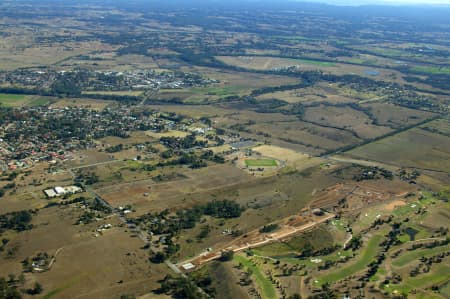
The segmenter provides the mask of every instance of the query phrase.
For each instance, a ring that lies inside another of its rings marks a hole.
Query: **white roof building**
[[[82,188],[81,188],[77,186],[73,186],[61,187],[57,186],[52,189],[48,189],[44,190],[45,195],[49,198],[53,198],[58,196],[62,196],[68,194],[73,194],[78,193],[83,191]]]
[[[48,198],[52,198],[57,196],[56,191],[55,193],[54,189],[46,189],[48,190],[44,190],[44,192]]]
[[[190,270],[196,267],[191,263],[185,263],[187,264],[183,264],[182,267],[184,270]]]
[[[55,192],[59,195],[62,195],[66,193],[65,189],[62,187],[56,187],[54,188]]]

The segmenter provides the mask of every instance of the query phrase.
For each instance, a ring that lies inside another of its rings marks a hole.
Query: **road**
[[[125,217],[120,210],[116,209],[112,206],[97,193],[91,188],[83,184],[81,184],[85,191],[89,193],[104,206],[112,211],[126,226],[131,232],[135,233],[142,242],[146,245],[150,245],[149,239],[148,233],[142,230],[137,226],[132,223],[129,223]],[[174,264],[169,260],[165,259],[165,263],[168,267],[170,269],[175,273],[182,276],[182,277],[187,278],[187,276]],[[193,286],[197,287],[198,291],[200,292],[208,298],[211,298],[204,290],[192,282],[191,282]],[[67,169],[72,175],[75,179],[75,174],[71,169]],[[156,253],[151,246],[148,246],[152,254]],[[59,252],[61,248],[57,250],[57,254]],[[56,259],[56,253],[55,256]]]
[[[260,241],[252,242],[248,242],[244,245],[237,247],[232,247],[237,245],[229,244],[218,250],[214,253],[208,254],[206,259],[204,253],[179,263],[177,265],[182,265],[188,263],[195,263],[201,265],[220,258],[222,251],[227,250],[231,250],[234,252],[239,252],[250,248],[257,247],[280,240],[290,236],[309,229],[317,225],[325,222],[335,217],[335,214],[330,214],[317,221],[312,222],[296,228],[292,227],[290,230],[279,233],[273,233],[265,237],[265,239]],[[241,238],[239,238],[231,242],[235,242]]]
[[[78,166],[70,168],[71,171],[85,168],[87,168],[101,165],[105,165],[114,163],[123,162],[123,160],[112,160],[108,161],[101,162],[90,164]]]

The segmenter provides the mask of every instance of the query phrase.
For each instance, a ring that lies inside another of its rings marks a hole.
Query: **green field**
[[[10,94],[1,94],[0,92],[0,105],[8,107],[30,106],[43,106],[47,105],[51,102],[50,98],[40,97],[36,97],[28,95]]]
[[[297,61],[300,63],[306,64],[319,66],[326,67],[332,67],[336,66],[336,64],[332,62],[320,61],[316,60],[302,59],[295,59],[295,61]]]
[[[253,167],[276,167],[277,165],[277,164],[276,160],[272,159],[246,159],[245,162],[246,166]]]
[[[421,257],[429,257],[450,249],[450,245],[446,245],[448,246],[442,246],[429,249],[425,249],[410,251],[403,252],[399,257],[393,260],[392,265],[396,267],[401,267],[405,266],[415,260],[417,260]]]
[[[30,106],[45,106],[49,104],[52,101],[47,98],[37,98],[32,100],[27,104]]]
[[[440,293],[446,298],[450,298],[450,282],[447,283],[447,284],[443,286],[440,290]]]
[[[262,299],[263,298],[271,299],[277,297],[276,294],[275,289],[271,282],[265,276],[258,267],[254,265],[251,261],[242,256],[238,255],[237,254],[234,258],[235,263],[240,263],[253,272],[252,276],[255,280],[256,284],[258,285],[261,290]]]
[[[450,68],[448,67],[440,67],[422,66],[415,66],[409,69],[411,70],[411,71],[420,73],[433,74],[450,74]]]
[[[237,87],[231,86],[229,87],[200,87],[192,88],[190,91],[196,94],[205,95],[225,96],[234,95],[238,95],[241,90],[242,92],[242,89]]]
[[[379,245],[383,238],[382,235],[374,235],[369,241],[363,250],[361,256],[358,261],[351,265],[343,267],[336,271],[326,274],[318,279],[320,284],[334,282],[342,279],[360,271],[364,270],[365,267],[374,259],[377,254],[379,250]]]
[[[425,288],[432,285],[437,284],[444,283],[450,279],[450,266],[443,264],[438,264],[432,268],[429,274],[416,276],[417,277],[410,277],[403,280],[401,284],[397,285],[393,285],[385,286],[384,289],[388,291],[392,292],[396,291],[400,293],[408,294],[411,290],[416,289]]]
[[[24,95],[10,94],[0,94],[0,104],[6,106],[17,106],[21,104],[26,100],[28,96]]]

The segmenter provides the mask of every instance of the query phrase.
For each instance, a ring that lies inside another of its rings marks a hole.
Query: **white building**
[[[83,191],[82,188],[81,188],[77,186],[72,186],[62,187],[58,186],[51,189],[48,189],[44,190],[45,195],[49,198],[52,198],[62,196],[68,194],[74,194],[79,193]]]

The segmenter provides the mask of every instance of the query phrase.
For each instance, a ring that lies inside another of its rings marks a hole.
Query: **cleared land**
[[[426,131],[420,128],[415,128],[391,137],[385,138],[376,142],[368,144],[346,153],[347,156],[368,159],[368,160],[381,161],[395,165],[407,167],[413,167],[428,170],[442,171],[447,172],[450,168],[450,140],[447,136]],[[448,122],[444,127],[449,127]]]

